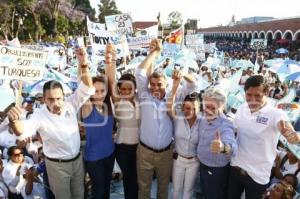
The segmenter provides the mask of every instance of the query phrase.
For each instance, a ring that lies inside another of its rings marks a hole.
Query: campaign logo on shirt
[[[256,121],[258,123],[266,125],[268,121],[268,118],[261,116],[257,116]]]

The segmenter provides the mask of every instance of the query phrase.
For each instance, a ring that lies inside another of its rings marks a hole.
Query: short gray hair
[[[215,87],[212,87],[205,91],[204,95],[203,93],[203,98],[208,97],[206,98],[211,98],[216,99],[221,106],[225,104],[227,99],[225,92],[219,88]]]

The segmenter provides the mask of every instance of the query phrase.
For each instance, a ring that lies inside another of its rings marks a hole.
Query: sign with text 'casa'
[[[119,35],[123,35],[130,34],[133,32],[132,21],[131,15],[128,13],[123,13],[125,14],[106,16],[105,18],[106,26],[108,31]]]
[[[47,52],[31,50],[27,49],[7,46],[0,46],[0,79],[5,79],[28,80],[39,80],[43,78],[44,69],[47,56]]]

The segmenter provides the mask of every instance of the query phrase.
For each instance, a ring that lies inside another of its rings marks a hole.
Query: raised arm
[[[140,69],[145,69],[143,70],[149,71],[151,69],[153,61],[154,61],[157,56],[159,56],[162,50],[162,45],[161,40],[157,39],[155,39],[151,41],[150,46],[150,52],[143,62],[137,67]],[[147,75],[150,73],[148,71]],[[149,79],[149,76],[148,77]]]
[[[79,48],[75,51],[78,62],[78,68],[80,76],[80,80],[87,86],[90,88],[93,88],[92,78],[91,77],[88,66],[88,62],[86,50],[85,48]]]
[[[183,75],[183,77],[185,80],[186,81],[182,83],[184,84],[178,89],[176,97],[176,101],[183,101],[184,98],[188,95],[194,92],[197,92],[197,88],[196,79],[192,76],[194,75],[188,74]]]
[[[135,75],[136,79],[138,94],[140,100],[145,97],[145,93],[147,93],[148,89],[149,78],[152,72],[152,64],[154,60],[160,53],[162,49],[162,45],[160,40],[156,39],[154,40],[152,40],[150,44],[150,52],[143,62],[141,63],[135,71]]]
[[[24,131],[24,127],[21,121],[20,120],[22,112],[22,109],[17,106],[11,108],[9,112],[8,111],[9,125],[11,127],[13,131],[16,135],[16,136],[20,136]]]
[[[78,48],[80,49],[76,49],[75,53],[78,60],[78,70],[80,75],[80,79],[82,83],[79,83],[79,85],[75,92],[70,96],[68,97],[66,101],[70,102],[77,112],[83,104],[89,99],[89,97],[95,93],[95,88],[94,88],[91,75],[89,71],[88,64],[87,54],[85,48]]]
[[[180,83],[181,79],[182,76],[180,71],[174,69],[172,77],[173,81],[172,89],[171,91],[171,95],[168,99],[167,104],[168,115],[172,118],[174,118],[176,115],[175,109],[174,108],[174,104],[178,87]]]
[[[119,101],[120,99],[119,94],[116,88],[116,82],[117,84],[116,75],[116,52],[114,47],[113,44],[109,43],[106,47],[105,58],[106,66],[105,71],[107,75],[108,79],[108,83],[109,89],[111,92],[111,96],[114,103]]]

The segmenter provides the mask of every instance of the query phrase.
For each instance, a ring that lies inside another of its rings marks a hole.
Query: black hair
[[[189,102],[193,102],[196,101],[200,103],[200,100],[199,93],[194,92],[190,94],[185,97],[184,102],[189,101]]]
[[[108,114],[110,115],[114,114],[112,112],[112,107],[110,98],[110,94],[109,90],[106,91],[108,91],[103,102],[104,102],[104,103],[107,107]],[[107,78],[106,80],[105,76],[95,76],[97,77],[93,77],[92,80],[93,84],[97,82],[100,82],[104,84],[105,85],[107,85]],[[93,99],[91,98],[90,98],[91,100]],[[108,86],[107,88],[109,88]]]
[[[268,91],[269,87],[269,86],[266,81],[264,77],[261,75],[254,75],[250,77],[246,80],[244,88],[245,92],[246,91],[251,87],[256,87],[263,86],[263,91],[266,92]]]
[[[117,86],[119,89],[124,81],[129,81],[133,83],[134,87],[135,90],[136,86],[136,83],[135,76],[129,73],[124,73],[126,74],[123,74],[120,78],[117,83]]]
[[[57,88],[60,88],[62,91],[63,93],[63,88],[61,83],[57,81],[53,80],[46,82],[43,87],[43,95],[45,95],[46,91],[49,90]]]
[[[293,188],[295,189],[296,188],[298,184],[298,180],[297,176],[291,173],[289,173],[285,175],[284,174],[283,178],[288,177],[292,177],[294,180],[294,184],[292,184]]]
[[[23,149],[21,147],[17,146],[10,146],[12,147],[8,148],[7,154],[9,157],[10,158],[11,158],[15,150],[19,149],[23,154]]]

